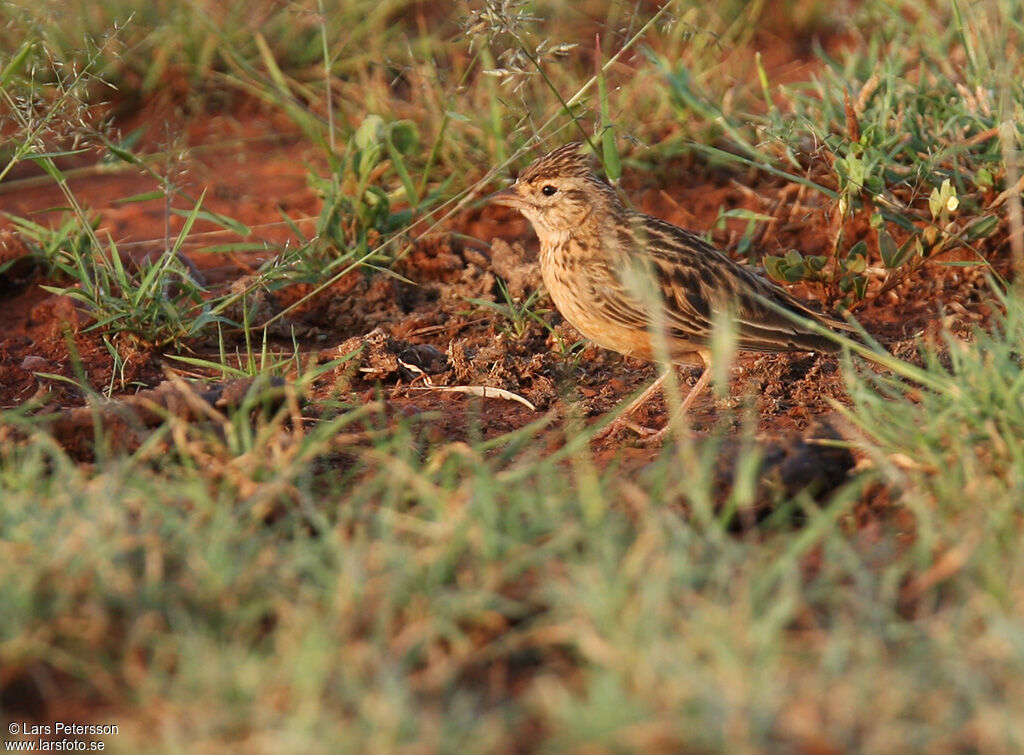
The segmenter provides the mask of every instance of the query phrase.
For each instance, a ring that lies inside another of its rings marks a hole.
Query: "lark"
[[[788,311],[829,330],[852,331],[848,325],[817,313],[747,267],[736,262],[692,232],[625,206],[613,188],[593,172],[579,142],[569,143],[539,158],[522,172],[513,185],[490,196],[489,201],[519,210],[531,223],[540,241],[539,261],[544,285],[562,316],[584,336],[600,346],[627,355],[653,361],[664,351],[673,363],[704,368],[681,406],[686,411],[709,382],[712,330],[728,315],[734,324],[737,349],[755,352],[838,352],[836,342],[810,328],[798,324],[777,309]],[[625,423],[644,433],[625,418],[661,387],[665,373],[620,415]],[[650,433],[657,440],[664,430]]]

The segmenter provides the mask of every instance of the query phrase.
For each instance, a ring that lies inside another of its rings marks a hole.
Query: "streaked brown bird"
[[[604,348],[649,360],[656,359],[660,337],[674,363],[702,366],[704,370],[682,404],[684,412],[708,383],[713,326],[726,314],[734,321],[737,349],[758,352],[807,351],[833,353],[840,349],[833,340],[799,324],[767,305],[765,301],[832,330],[853,331],[848,324],[820,315],[743,265],[737,263],[692,232],[625,206],[612,187],[593,172],[579,142],[569,143],[539,158],[522,172],[512,186],[491,195],[489,201],[519,210],[531,223],[539,238],[541,276],[559,312],[583,335]],[[661,386],[664,374],[621,414],[623,420]],[[653,434],[659,439],[665,430]]]

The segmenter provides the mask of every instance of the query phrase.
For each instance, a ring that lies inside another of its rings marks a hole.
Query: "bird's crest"
[[[575,141],[562,146],[537,159],[523,171],[519,178],[520,181],[530,182],[539,178],[551,176],[569,176],[586,177],[592,173],[587,156],[581,152],[582,142]]]

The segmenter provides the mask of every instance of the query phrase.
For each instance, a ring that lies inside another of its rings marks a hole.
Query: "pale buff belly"
[[[603,314],[603,302],[595,300],[603,287],[599,284],[583,285],[571,279],[571,272],[553,265],[542,265],[542,279],[560,314],[585,337],[602,347],[625,355],[653,361],[658,350],[654,348],[652,336],[648,328],[624,325]],[[669,338],[663,345],[672,361],[682,364],[703,364],[698,354],[702,347]]]

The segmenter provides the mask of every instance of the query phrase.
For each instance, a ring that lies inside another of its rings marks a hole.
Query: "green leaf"
[[[842,267],[845,272],[858,274],[864,272],[867,266],[866,257],[862,254],[850,254],[843,260]]]
[[[620,156],[615,141],[615,131],[609,101],[607,81],[604,74],[605,68],[600,64],[601,52],[600,39],[598,39],[595,55],[595,64],[600,114],[601,118],[600,123],[601,129],[600,134],[603,166],[609,180],[616,181],[621,177],[622,173]]]
[[[884,191],[885,185],[885,180],[880,176],[874,175],[867,176],[863,185],[871,194],[876,195],[880,194]]]
[[[145,164],[140,158],[130,151],[104,137],[103,138],[103,144],[112,156],[128,164],[145,168]]]
[[[771,216],[744,208],[735,208],[730,210],[723,212],[718,216],[719,220],[726,219],[737,219],[751,221],[769,222],[775,219]]]
[[[890,269],[899,268],[913,257],[917,249],[918,236],[910,236],[901,246],[897,247],[893,238],[884,230],[879,230],[878,235],[879,247],[883,264]]]
[[[17,75],[27,58],[32,51],[35,44],[35,40],[27,40],[0,73],[0,89],[6,88],[7,85],[12,78]]]
[[[389,136],[388,145],[388,151],[391,158],[392,164],[402,183],[406,199],[410,204],[417,205],[419,201],[416,186],[409,174],[403,159],[403,154],[400,148],[393,144]]]
[[[894,239],[885,229],[878,229],[877,232],[878,245],[882,261],[885,266],[890,269],[896,267],[894,261],[898,253],[898,249]]]
[[[357,148],[361,150],[366,150],[377,146],[381,143],[385,128],[385,122],[383,118],[378,115],[370,113],[365,117],[354,135],[354,141]]]
[[[209,211],[198,209],[198,206],[190,211],[186,211],[174,208],[170,209],[172,213],[183,217],[190,218],[193,223],[195,219],[202,219],[216,224],[241,236],[247,236],[252,232],[248,226],[233,218]]]
[[[57,168],[52,159],[48,156],[32,156],[31,159],[49,175],[53,179],[58,183],[64,183],[65,178],[62,172]]]
[[[369,182],[370,174],[377,165],[385,148],[382,144],[376,142],[369,145],[364,149],[360,150],[356,153],[356,170],[361,187]]]
[[[205,188],[192,211],[188,213],[184,224],[178,235],[172,248],[175,252],[179,250],[190,232],[193,225],[202,212],[201,207],[205,197],[206,191]]]
[[[857,257],[855,256],[866,257],[867,255],[867,245],[864,240],[859,241],[850,248],[847,253],[847,258]]]
[[[966,237],[970,240],[987,237],[995,230],[999,222],[998,216],[989,215],[977,218],[970,223],[965,230]]]
[[[264,251],[268,251],[268,245],[264,242],[239,242],[208,246],[204,246],[202,250],[204,254]]]
[[[614,129],[608,128],[602,132],[602,152],[603,164],[609,180],[617,180],[622,176],[621,162],[618,149],[615,143]]]
[[[161,199],[165,197],[165,193],[161,190],[153,190],[155,191],[145,192],[124,198],[112,200],[112,204],[117,205],[149,201],[155,199]]]
[[[835,164],[839,172],[841,178],[845,178],[845,180],[855,188],[858,189],[864,186],[867,170],[863,161],[859,158],[853,155],[848,155],[844,158],[837,159]]]
[[[793,266],[785,270],[784,276],[786,281],[790,283],[794,283],[803,279],[806,275],[806,269],[805,265],[801,263],[801,264]]]
[[[400,120],[391,124],[388,130],[388,137],[389,141],[400,154],[405,155],[409,154],[415,150],[419,142],[419,133],[416,124],[410,120]]]
[[[255,32],[252,37],[255,42],[261,58],[269,74],[279,93],[289,96],[291,95],[291,91],[285,76],[278,64],[271,49],[264,36],[260,32]]]
[[[767,255],[762,258],[762,264],[767,274],[776,281],[785,282],[786,280],[784,269],[786,265],[784,260],[781,256]]]

